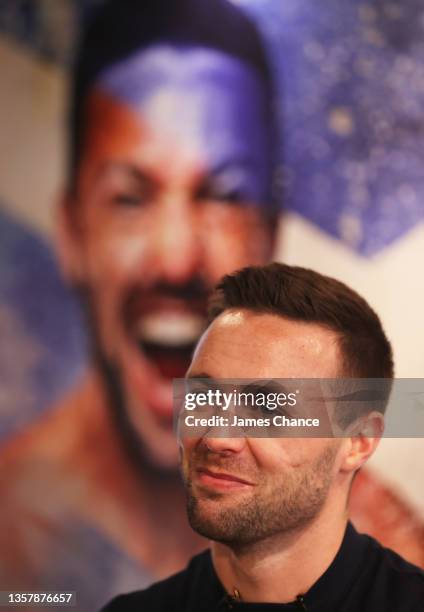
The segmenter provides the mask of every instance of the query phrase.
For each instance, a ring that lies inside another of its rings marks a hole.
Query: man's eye
[[[113,203],[121,206],[132,207],[137,207],[143,205],[146,201],[146,197],[142,197],[140,194],[126,193],[118,193],[113,198]]]
[[[245,199],[241,190],[237,189],[234,189],[230,191],[222,191],[205,186],[198,190],[196,197],[197,201],[208,200],[220,202],[224,202],[237,204],[243,202]]]
[[[267,413],[273,413],[273,414],[278,412],[278,408],[275,403],[276,402],[268,402],[266,399],[264,405],[259,405],[258,407],[262,412]]]
[[[275,413],[274,412],[276,411],[270,408],[266,405],[261,405],[257,407],[257,410],[265,414]]]
[[[196,200],[212,200],[222,202],[238,204],[248,200],[246,191],[246,187],[249,183],[245,173],[239,170],[229,169],[214,176],[206,177],[198,187],[196,195]]]
[[[237,204],[241,202],[245,199],[241,191],[241,190],[234,189],[234,190],[226,192],[219,194],[218,195],[215,199],[220,201],[232,203]]]

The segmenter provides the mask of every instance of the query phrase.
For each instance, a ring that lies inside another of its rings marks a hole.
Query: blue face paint
[[[267,91],[260,77],[248,64],[216,50],[201,47],[177,46],[164,43],[149,47],[110,67],[100,74],[96,87],[139,112],[148,128],[195,152],[201,165],[205,167],[214,185],[213,189],[218,195],[232,193],[235,200],[259,204],[265,207],[269,204],[270,169],[271,165],[271,139]]]

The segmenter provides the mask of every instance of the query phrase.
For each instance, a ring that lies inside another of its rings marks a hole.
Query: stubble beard
[[[326,501],[332,481],[331,469],[334,463],[336,451],[333,446],[327,446],[314,462],[303,468],[300,473],[297,468],[291,474],[288,470],[278,478],[278,484],[275,476],[272,482],[259,481],[252,491],[236,493],[232,500],[229,493],[223,494],[203,490],[196,494],[190,475],[185,477],[187,497],[187,512],[191,527],[201,535],[209,539],[226,544],[235,548],[255,544],[278,534],[288,533],[300,529],[310,523],[318,516]]]

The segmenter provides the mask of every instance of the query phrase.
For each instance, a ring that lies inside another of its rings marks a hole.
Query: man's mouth
[[[155,364],[161,375],[168,379],[183,377],[190,363],[196,343],[205,326],[205,318],[197,313],[187,312],[168,312],[149,313],[141,317],[133,329],[136,344],[147,358]]]
[[[168,287],[161,291],[132,291],[124,302],[122,314],[127,342],[125,369],[132,394],[155,415],[156,419],[162,421],[167,428],[172,429],[173,409],[172,378],[183,378],[190,364],[195,346],[199,337],[206,325],[206,294],[197,293],[183,299],[180,291]]]
[[[237,475],[205,468],[199,468],[195,471],[198,483],[209,488],[224,489],[222,490],[246,488],[254,486],[254,483]]]
[[[247,480],[235,475],[223,472],[215,471],[204,468],[200,468],[196,471],[201,474],[206,474],[214,478],[231,481],[239,482],[245,484],[252,485],[252,483]]]

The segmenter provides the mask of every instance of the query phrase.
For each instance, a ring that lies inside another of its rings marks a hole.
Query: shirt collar
[[[209,561],[208,580],[211,591],[218,595],[218,602],[222,604],[216,610],[223,610],[232,609],[236,612],[274,611],[299,612],[303,610],[310,612],[319,612],[337,609],[347,595],[362,566],[367,546],[367,539],[356,532],[350,521],[347,525],[341,545],[332,563],[324,573],[305,594],[300,594],[303,599],[303,604],[298,601],[285,604],[268,604],[239,602],[227,595],[214,570],[211,557],[209,551]],[[227,607],[229,602],[233,608]]]

